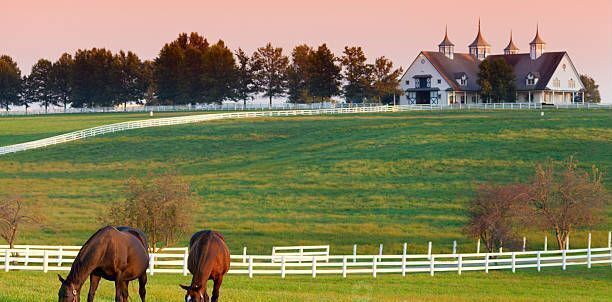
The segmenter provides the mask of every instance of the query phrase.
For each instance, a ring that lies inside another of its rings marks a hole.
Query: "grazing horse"
[[[230,264],[230,253],[223,236],[219,232],[208,230],[195,233],[190,240],[190,249],[188,259],[188,269],[193,275],[192,281],[190,286],[181,285],[181,287],[187,291],[185,298],[185,302],[208,302],[209,298],[206,292],[206,284],[208,280],[213,280],[214,284],[212,295],[212,302],[217,302],[219,297],[219,292],[222,282],[224,274],[228,272]]]
[[[61,285],[58,294],[59,302],[80,302],[80,290],[88,276],[90,280],[90,286],[87,301],[92,302],[98,285],[101,278],[115,282],[116,293],[115,302],[123,302],[128,301],[128,283],[137,278],[139,282],[139,293],[141,300],[145,302],[147,277],[146,272],[149,260],[146,238],[141,231],[128,227],[116,227],[108,226],[99,230],[83,245],[74,261],[69,274],[65,279],[58,274]]]

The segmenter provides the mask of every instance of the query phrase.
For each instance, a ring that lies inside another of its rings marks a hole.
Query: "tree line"
[[[34,64],[29,75],[23,76],[15,61],[6,55],[0,57],[0,103],[7,111],[10,105],[29,107],[36,102],[46,109],[55,106],[82,108],[120,106],[130,102],[165,105],[221,103],[225,101],[246,101],[261,95],[268,98],[271,104],[273,98],[286,97],[292,103],[306,103],[327,101],[334,97],[341,97],[352,103],[369,102],[392,102],[395,95],[401,94],[399,79],[403,71],[383,56],[369,63],[362,47],[346,47],[341,55],[336,55],[324,44],[314,47],[305,44],[296,46],[288,56],[281,48],[268,43],[249,55],[240,48],[234,52],[221,40],[213,44],[197,33],[182,33],[174,40],[164,45],[155,60],[142,60],[135,53],[122,51],[115,53],[103,48],[78,50],[73,54],[64,53],[54,62],[42,58]]]

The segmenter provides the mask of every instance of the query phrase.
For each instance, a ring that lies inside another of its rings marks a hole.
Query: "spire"
[[[546,42],[540,37],[539,32],[539,22],[537,25],[536,35],[532,42],[531,41],[530,45],[535,44],[546,44]]]
[[[518,54],[519,52],[519,48],[514,44],[513,39],[513,34],[511,29],[510,40],[508,45],[504,50],[504,54],[507,55],[514,54]]]
[[[469,46],[469,47],[473,47],[484,46],[490,47],[490,45],[483,37],[481,31],[481,24],[480,19],[479,17],[478,26],[478,32],[477,36],[474,41]]]
[[[443,40],[439,45],[440,46],[454,46],[454,45],[450,40],[448,37],[448,29],[446,25],[445,32],[445,36]]]

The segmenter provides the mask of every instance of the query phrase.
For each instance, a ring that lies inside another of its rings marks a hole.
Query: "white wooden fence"
[[[403,253],[399,255],[362,255],[296,256],[282,255],[278,261],[279,255],[231,255],[231,268],[229,273],[252,276],[259,275],[277,275],[283,278],[287,275],[310,275],[314,278],[318,275],[336,275],[369,274],[375,277],[379,274],[389,273],[405,275],[411,273],[428,273],[433,276],[436,272],[454,272],[460,274],[466,271],[510,270],[514,272],[518,269],[532,268],[538,271],[546,267],[559,267],[564,271],[568,266],[585,265],[590,268],[594,265],[608,264],[612,267],[612,247],[592,248],[589,243],[588,248],[576,249],[536,251],[483,253],[421,254],[408,254],[404,245]],[[70,271],[70,266],[78,252],[79,246],[17,246],[13,249],[0,249],[0,269],[5,272],[16,271]],[[188,248],[173,248],[151,253],[148,273],[152,275],[160,273],[189,274],[187,267]]]

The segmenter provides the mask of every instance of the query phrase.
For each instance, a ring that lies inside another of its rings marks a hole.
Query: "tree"
[[[105,222],[116,225],[128,225],[143,230],[146,234],[152,248],[168,246],[174,243],[189,230],[190,224],[193,218],[193,209],[194,205],[189,183],[174,173],[167,173],[157,176],[149,174],[147,178],[143,179],[132,178],[127,182],[126,193],[127,197],[125,201],[114,205],[102,219]]]
[[[538,222],[538,226],[554,231],[560,249],[564,249],[570,232],[575,228],[591,226],[600,221],[605,217],[606,206],[609,200],[609,196],[603,183],[603,175],[594,165],[590,173],[578,167],[578,162],[571,157],[561,166],[549,160],[545,165],[538,165],[530,185],[529,200],[533,213],[534,219],[532,221]]]
[[[117,83],[115,90],[115,97],[114,104],[116,105],[123,104],[125,111],[128,101],[139,103],[145,98],[149,84],[145,74],[144,65],[135,53],[129,52],[127,54],[121,50],[114,58],[115,70],[117,78],[113,81]]]
[[[102,48],[94,48],[90,50],[78,50],[75,55],[74,59],[74,63],[71,75],[72,91],[72,107],[92,107],[96,106],[105,107],[112,106],[117,98],[117,93],[119,84],[117,66],[115,62],[115,58],[111,52]]]
[[[253,55],[254,64],[260,67],[254,75],[255,85],[258,91],[263,93],[264,97],[269,97],[269,103],[271,108],[273,98],[285,95],[287,87],[287,80],[288,58],[283,53],[281,48],[274,48],[270,42],[264,47],[259,48]]]
[[[584,85],[584,102],[595,103],[599,103],[601,102],[601,98],[599,90],[599,85],[596,84],[595,80],[591,77],[587,75],[580,75],[580,79],[581,81]]]
[[[516,246],[518,242],[516,232],[518,215],[523,212],[526,202],[528,196],[526,186],[522,184],[512,184],[506,185],[484,184],[478,188],[476,197],[471,201],[468,208],[469,217],[469,221],[464,231],[471,236],[482,240],[490,253],[503,246],[510,247]]]
[[[402,89],[400,89],[400,78],[404,70],[401,68],[393,70],[393,63],[388,59],[383,56],[376,59],[372,71],[373,76],[372,93],[379,103],[392,103],[394,99],[395,95],[402,95],[403,93]]]
[[[259,68],[243,50],[239,48],[235,54],[237,59],[237,63],[236,78],[234,86],[235,91],[234,96],[235,100],[242,100],[245,108],[247,100],[253,98],[253,94],[257,92],[255,86],[254,79],[254,75],[258,70]]]
[[[50,87],[55,98],[55,103],[63,105],[64,111],[66,111],[68,103],[71,103],[72,89],[72,69],[74,65],[74,61],[71,54],[63,53],[57,61],[52,64],[50,76]]]
[[[39,222],[39,218],[31,210],[25,206],[20,198],[14,198],[12,199],[0,201],[0,237],[7,241],[11,249],[14,248],[14,244],[18,236],[18,233],[21,226],[26,223],[35,224]]]
[[[155,61],[155,66],[154,79],[157,90],[158,98],[163,102],[181,103],[184,98],[184,91],[187,84],[182,80],[183,76],[182,68],[184,59],[184,51],[175,40],[174,42],[165,44]]]
[[[238,72],[235,59],[231,50],[227,48],[221,39],[217,43],[207,48],[203,55],[203,59],[204,73],[202,74],[203,86],[207,88],[203,92],[203,100],[207,103],[216,103],[221,104],[223,101],[235,99],[235,91],[234,86],[238,78]]]
[[[310,67],[312,54],[314,51],[311,46],[304,44],[295,47],[292,51],[292,56],[291,64],[287,70],[287,92],[289,101],[293,103],[309,103],[313,99],[309,89],[310,73],[311,69]]]
[[[339,94],[340,92],[341,66],[335,64],[338,60],[325,44],[322,44],[317,50],[312,52],[310,56],[310,64],[307,65],[307,80],[309,94],[316,98],[320,98],[321,101],[328,99]]]
[[[492,102],[501,102],[516,101],[516,92],[515,77],[512,66],[507,63],[503,58],[493,60],[484,60],[479,66],[478,80],[477,81],[481,89],[481,95],[483,98]]]
[[[345,84],[343,87],[343,93],[347,101],[351,103],[359,103],[364,101],[368,96],[370,92],[372,80],[372,66],[366,63],[367,59],[361,47],[345,47],[341,60],[344,71],[343,76],[345,80]]]
[[[40,59],[32,68],[30,75],[27,76],[24,81],[23,94],[24,97],[23,104],[27,107],[28,102],[33,102],[40,103],[45,109],[46,114],[50,105],[57,105],[56,99],[52,87],[51,77],[52,69],[52,63],[45,59]]]
[[[0,56],[0,106],[4,107],[8,112],[10,104],[18,103],[22,80],[21,76],[21,72],[16,63],[11,57],[4,55]]]

